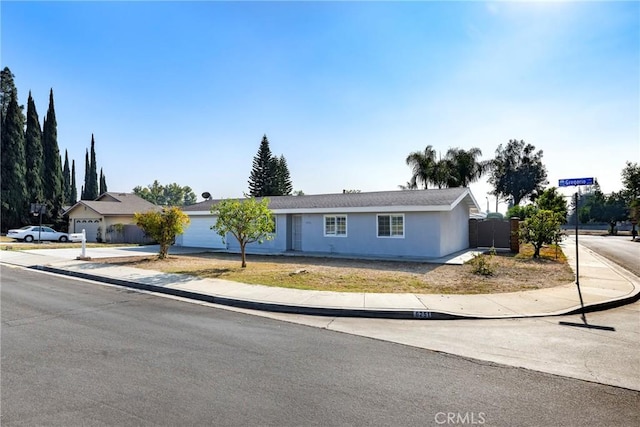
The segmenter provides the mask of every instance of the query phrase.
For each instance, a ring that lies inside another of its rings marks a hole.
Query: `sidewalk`
[[[186,275],[168,274],[147,270],[76,260],[78,249],[43,249],[24,251],[0,251],[0,263],[34,268],[49,272],[219,304],[245,308],[289,313],[330,316],[411,319],[479,319],[553,316],[580,313],[581,307],[576,284],[572,283],[553,288],[511,293],[476,295],[349,293],[289,289],[245,284],[217,279],[201,279]],[[586,311],[597,311],[638,301],[640,294],[640,279],[584,247],[580,246],[579,260],[580,286]],[[87,255],[95,258],[122,255],[117,249],[87,249]],[[575,275],[575,244],[569,240],[561,244]],[[128,256],[133,252],[148,256],[149,248],[126,248]],[[186,252],[188,248],[172,248],[171,253]]]

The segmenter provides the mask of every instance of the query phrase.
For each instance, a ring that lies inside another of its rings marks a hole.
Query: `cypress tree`
[[[0,73],[0,121],[3,121],[7,114],[8,107],[12,97],[13,90],[17,91],[14,80],[14,75],[7,66]],[[20,113],[22,114],[23,106],[19,106]]]
[[[75,160],[72,160],[71,177],[71,188],[69,201],[70,205],[72,205],[76,203],[77,199],[77,188],[76,177],[75,164]]]
[[[54,223],[60,222],[64,198],[63,191],[63,180],[61,160],[57,140],[57,124],[54,107],[53,92],[51,88],[49,102],[49,106],[43,128],[43,136],[42,140],[44,161],[44,179],[43,183],[44,193],[48,213],[45,217],[49,222]]]
[[[72,205],[73,203],[71,200],[71,174],[69,164],[68,153],[65,149],[65,158],[63,168],[63,185],[64,203],[67,205]]]
[[[94,136],[92,133],[92,137],[90,151],[90,182],[91,186],[90,189],[91,193],[95,195],[96,199],[99,195],[99,185],[98,178],[96,157],[95,148],[95,143]]]
[[[89,173],[90,169],[89,156],[88,150],[87,148],[85,155],[85,168],[84,185],[82,186],[81,195],[81,200],[94,200],[87,197],[87,192],[86,190],[88,186],[88,180],[90,175]]]
[[[107,188],[106,177],[104,176],[102,168],[100,170],[100,178],[99,189],[100,187],[99,193],[102,194],[106,193],[108,190]]]
[[[26,174],[26,179],[27,201],[31,203],[44,202],[44,174],[44,159],[42,141],[42,133],[35,104],[30,91],[27,106],[27,118],[25,138]]]
[[[6,113],[3,118],[1,133],[0,161],[2,165],[0,174],[1,182],[0,186],[1,200],[1,228],[4,233],[10,228],[20,227],[26,220],[27,206],[25,181],[26,169],[24,131],[24,119],[17,101],[17,89],[13,87],[9,96]]]
[[[254,197],[261,197],[274,195],[275,185],[275,178],[276,162],[269,148],[269,142],[265,133],[262,140],[258,151],[253,160],[253,165],[249,180],[249,194]]]
[[[95,143],[94,136],[92,133],[91,144],[90,159],[87,159],[88,162],[85,171],[86,171],[84,193],[85,191],[84,200],[95,200],[99,195],[99,184],[98,180],[96,159],[95,148]]]

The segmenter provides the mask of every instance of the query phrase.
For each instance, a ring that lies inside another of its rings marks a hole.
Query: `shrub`
[[[134,213],[134,219],[137,225],[150,237],[160,245],[160,249],[158,259],[165,259],[168,253],[169,246],[175,242],[176,235],[182,234],[186,226],[190,221],[189,217],[176,207],[164,207],[161,212],[155,211],[151,211],[144,213]]]
[[[477,275],[490,276],[494,274],[495,267],[490,262],[492,257],[484,254],[474,254],[472,259],[466,262],[472,266],[472,272]]]
[[[562,239],[563,235],[561,228],[563,217],[558,213],[548,210],[539,210],[520,224],[519,233],[520,242],[531,243],[534,248],[533,258],[539,258],[540,254],[540,250],[544,244],[550,244],[557,243]]]

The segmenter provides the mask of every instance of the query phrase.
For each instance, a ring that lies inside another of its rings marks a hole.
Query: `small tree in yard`
[[[548,244],[557,243],[562,237],[561,225],[564,219],[561,214],[548,210],[538,210],[524,221],[520,223],[519,235],[520,241],[533,244],[534,250],[533,258],[539,258],[540,254],[540,250],[544,244]]]
[[[242,268],[246,268],[246,255],[245,250],[247,244],[256,242],[261,243],[265,240],[271,240],[274,229],[273,217],[271,212],[268,207],[269,199],[265,198],[258,202],[255,198],[249,198],[244,200],[230,199],[224,200],[211,207],[211,211],[217,218],[216,224],[210,227],[225,240],[227,233],[231,233],[238,241],[241,249]]]
[[[168,253],[169,246],[175,242],[176,235],[183,234],[185,226],[189,224],[190,220],[188,216],[177,207],[167,207],[159,211],[152,211],[144,213],[135,213],[134,218],[135,222],[146,234],[160,245],[160,250],[158,256],[159,259],[165,259]]]

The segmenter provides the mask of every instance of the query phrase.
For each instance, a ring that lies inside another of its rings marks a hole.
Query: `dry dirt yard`
[[[575,278],[561,250],[556,260],[554,248],[545,248],[540,259],[531,259],[531,247],[523,246],[519,255],[507,254],[483,255],[493,273],[489,275],[474,274],[471,263],[463,265],[444,265],[414,262],[392,261],[379,261],[293,256],[269,256],[247,255],[247,268],[240,268],[240,254],[207,253],[187,255],[171,255],[165,260],[149,257],[115,258],[97,261],[132,267],[174,273],[188,274],[204,278],[217,278],[245,283],[290,288],[350,292],[461,294],[501,293],[552,287],[571,283]]]

